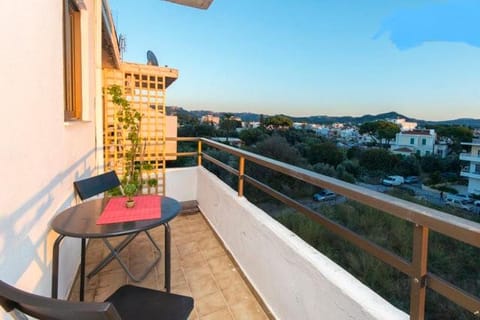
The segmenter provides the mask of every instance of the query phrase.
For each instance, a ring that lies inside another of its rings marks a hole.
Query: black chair
[[[151,319],[174,320],[182,320],[187,319],[193,308],[194,301],[191,297],[168,293],[155,290],[128,285],[121,287],[102,303],[71,302],[63,300],[59,300],[36,295],[20,290],[0,280],[0,303],[4,309],[12,315],[14,319],[27,319],[25,314],[41,320],[109,320],[127,319],[144,320]]]
[[[161,251],[148,231],[141,231],[144,232],[152,244],[156,253],[156,257],[152,263],[147,267],[143,274],[136,276],[131,273],[127,267],[126,263],[120,258],[119,253],[140,233],[136,233],[126,237],[122,242],[115,247],[113,247],[107,239],[103,238],[101,239],[110,250],[112,252],[87,274],[87,278],[91,278],[107,265],[114,259],[116,259],[127,274],[134,282],[139,282],[145,279],[148,274],[155,266],[161,258]],[[92,177],[74,182],[74,188],[78,196],[82,201],[115,188],[119,187],[122,192],[120,181],[114,170],[109,172]]]

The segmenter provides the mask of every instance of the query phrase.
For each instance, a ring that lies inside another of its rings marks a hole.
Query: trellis
[[[151,169],[142,171],[142,180],[149,182],[141,189],[142,193],[156,193],[165,195],[166,143],[166,114],[165,99],[166,89],[178,76],[178,71],[170,68],[130,63],[122,63],[119,69],[104,69],[104,89],[114,85],[120,86],[125,97],[133,108],[139,111],[142,115],[140,134],[142,141],[142,151],[137,155],[137,159],[149,164]],[[118,112],[120,107],[113,103],[110,96],[105,93],[104,98],[104,150],[105,170],[115,170],[121,178],[125,175],[126,150],[128,146],[128,142],[122,133],[122,129],[117,117]]]

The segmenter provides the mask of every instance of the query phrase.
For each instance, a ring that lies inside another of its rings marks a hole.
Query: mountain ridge
[[[367,114],[360,116],[332,116],[324,115],[302,116],[292,116],[281,114],[297,122],[302,122],[320,124],[343,123],[347,123],[357,125],[367,122],[382,120],[403,118],[409,121],[417,122],[420,126],[433,125],[458,125],[467,126],[475,128],[480,128],[480,119],[470,118],[460,118],[448,120],[443,120],[439,121],[419,119],[409,117],[394,111],[391,111],[374,115],[372,114]],[[174,114],[199,118],[205,115],[211,114],[219,116],[227,113],[242,119],[242,121],[251,122],[259,121],[261,114],[249,112],[219,112],[207,110],[188,110],[182,107],[167,106],[167,114]],[[272,115],[262,114],[267,117]]]

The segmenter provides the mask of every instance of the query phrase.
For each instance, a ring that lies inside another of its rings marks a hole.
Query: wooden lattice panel
[[[175,69],[129,63],[122,63],[120,69],[104,69],[104,89],[114,85],[119,85],[122,89],[124,96],[129,102],[131,107],[139,111],[142,116],[140,135],[142,140],[142,152],[136,155],[138,159],[150,164],[153,169],[142,172],[143,180],[147,182],[142,191],[144,193],[156,193],[165,194],[166,126],[165,96],[166,88],[178,74]],[[115,170],[119,176],[124,177],[127,144],[126,135],[123,131],[117,117],[120,107],[111,102],[111,96],[104,93],[104,132],[105,164],[106,170]],[[151,187],[147,187],[149,180]]]

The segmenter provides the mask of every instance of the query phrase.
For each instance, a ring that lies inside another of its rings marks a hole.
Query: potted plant
[[[107,93],[112,96],[112,102],[119,107],[116,116],[123,139],[123,146],[126,150],[123,165],[124,165],[123,172],[122,184],[124,191],[128,198],[126,205],[129,209],[134,206],[133,196],[141,189],[142,181],[142,158],[144,157],[137,158],[137,154],[143,154],[141,136],[140,138],[142,114],[130,105],[129,101],[123,97],[121,88],[117,85],[113,85],[107,88]]]
[[[125,204],[127,208],[131,208],[134,207],[135,203],[133,196],[135,196],[137,191],[137,187],[136,185],[132,183],[129,183],[125,185],[124,190],[125,195],[127,196],[127,200]]]

